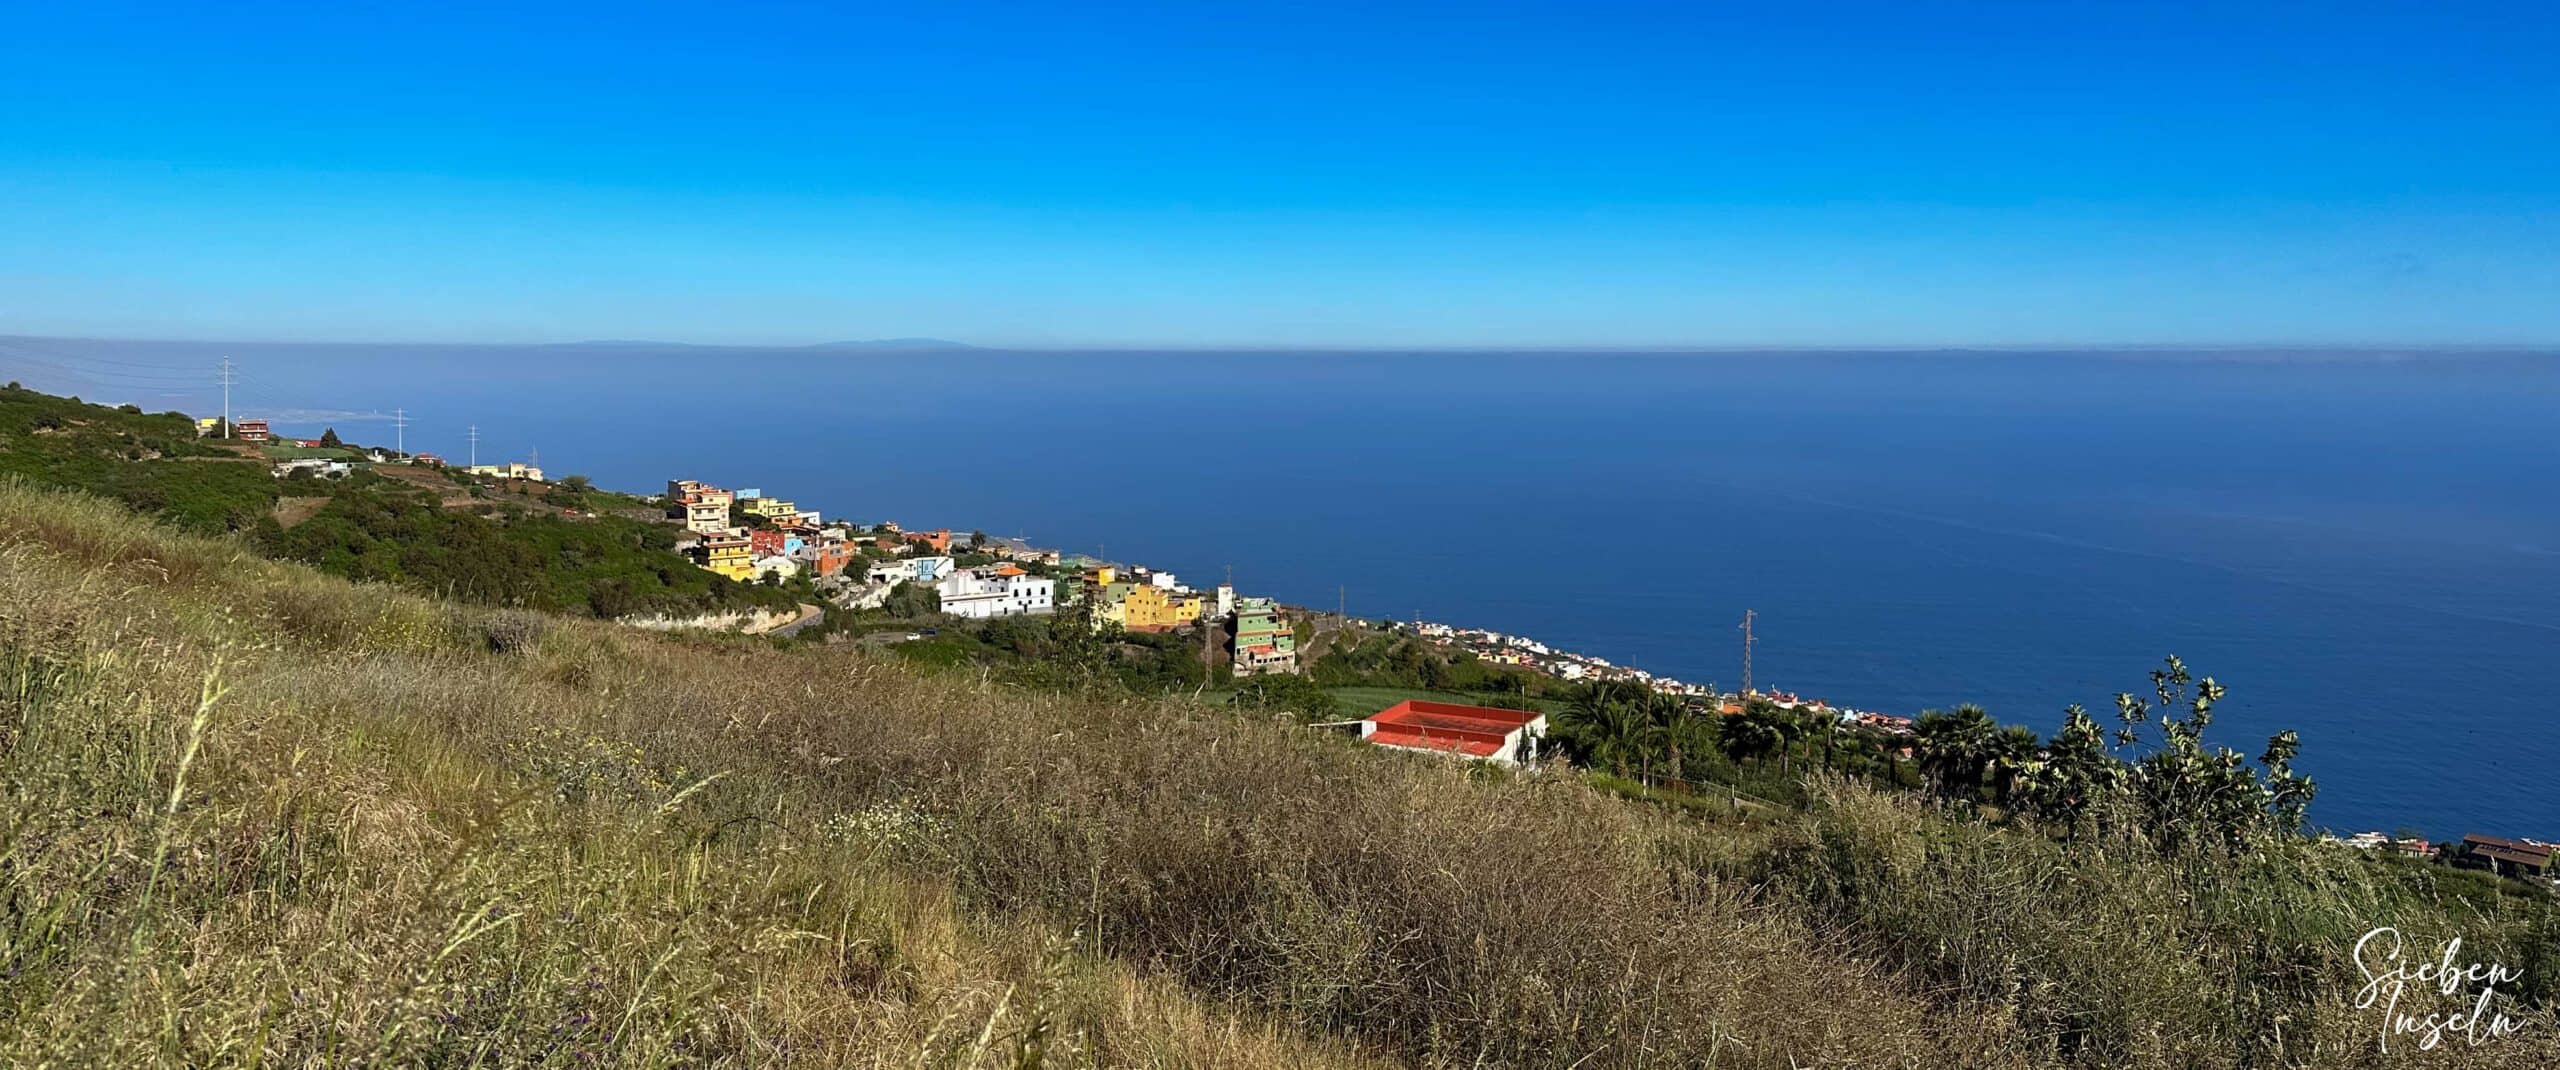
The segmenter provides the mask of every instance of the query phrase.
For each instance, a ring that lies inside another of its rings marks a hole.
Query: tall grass
[[[2339,961],[2366,916],[2429,933],[2487,931],[2502,955],[2550,938],[2527,917],[2486,917],[2310,846],[2213,873],[2141,856],[2068,854],[2039,837],[1952,820],[1907,801],[1836,788],[1803,815],[1717,825],[1596,792],[1574,778],[1488,775],[1176,701],[1029,693],[765,641],[655,637],[588,622],[495,616],[243,559],[224,542],[116,535],[133,521],[82,500],[0,486],[0,645],[11,671],[0,778],[11,823],[0,847],[0,1062],[390,1064],[1185,1065],[2145,1067],[2382,1064]],[[2429,1056],[2442,1065],[2550,1065],[2560,1031]],[[197,730],[202,683],[219,655],[226,692]],[[192,736],[201,744],[182,790],[174,766]]]
[[[1355,1066],[1374,1061],[1355,1050],[1198,1005],[1172,985],[1082,953],[1043,925],[970,919],[942,883],[885,867],[882,837],[856,823],[720,826],[695,806],[728,779],[709,769],[664,780],[626,748],[547,729],[557,684],[530,675],[531,655],[493,652],[468,613],[231,560],[220,545],[126,539],[60,522],[83,502],[0,489],[11,537],[0,549],[0,1066],[288,1065]],[[448,716],[476,682],[498,681],[511,722],[461,725]],[[131,585],[200,553],[198,585]],[[32,509],[57,509],[53,523],[24,523]],[[503,637],[540,641],[499,617]]]

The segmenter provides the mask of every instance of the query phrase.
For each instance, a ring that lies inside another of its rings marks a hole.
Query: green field
[[[271,441],[259,447],[267,459],[276,461],[306,459],[320,459],[353,461],[363,459],[364,454],[357,449],[338,447],[302,447],[288,443]]]
[[[1534,710],[1545,713],[1553,713],[1561,704],[1549,699],[1529,698],[1513,695],[1479,695],[1411,688],[1354,686],[1328,689],[1350,715],[1363,716],[1383,710],[1405,700],[1412,699]]]

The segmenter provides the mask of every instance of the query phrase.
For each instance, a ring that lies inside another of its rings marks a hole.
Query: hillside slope
[[[1843,790],[1825,810],[1775,829],[1721,829],[1609,799],[1566,777],[1490,776],[1179,702],[1019,692],[865,661],[842,650],[643,634],[586,621],[458,606],[257,559],[232,542],[166,532],[96,499],[0,484],[0,900],[0,1064],[578,1065],[1739,1066],[2382,1065],[2328,939],[2353,914],[2433,933],[2468,920],[2307,854],[2265,866],[2304,902],[2129,861],[2073,867],[2034,843],[1942,821],[1912,804]],[[2495,1047],[2447,1049],[2428,1065],[2547,1066],[2560,1054],[2547,1024]],[[2482,943],[2509,955],[2549,936],[2495,920]]]

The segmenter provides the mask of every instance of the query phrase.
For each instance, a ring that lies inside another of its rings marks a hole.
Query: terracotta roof
[[[1368,718],[1383,727],[1391,724],[1457,730],[1489,731],[1505,735],[1544,716],[1536,712],[1414,699],[1402,702]]]
[[[1491,757],[1501,751],[1504,741],[1502,737],[1476,738],[1472,733],[1465,736],[1454,736],[1446,733],[1381,726],[1368,740],[1379,745],[1460,753],[1476,757]]]
[[[1366,719],[1374,726],[1368,741],[1381,745],[1461,753],[1478,757],[1490,757],[1501,751],[1511,734],[1543,716],[1535,712],[1409,699]]]

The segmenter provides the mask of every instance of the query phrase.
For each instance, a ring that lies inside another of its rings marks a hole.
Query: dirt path
[[[328,504],[331,499],[326,496],[307,497],[283,497],[278,499],[271,513],[281,528],[290,529],[309,519]]]

